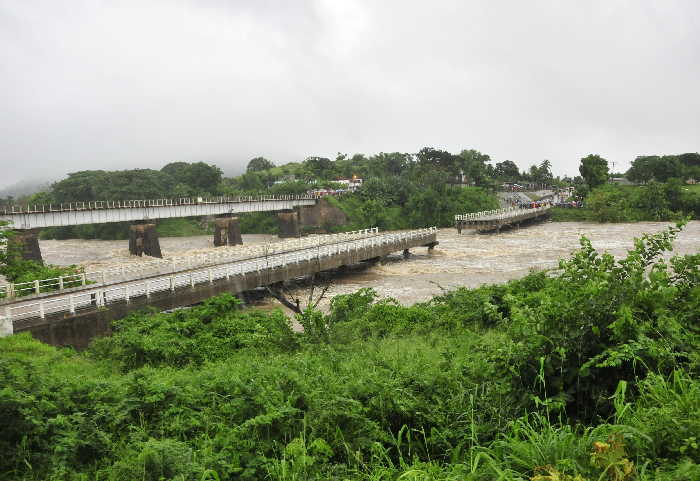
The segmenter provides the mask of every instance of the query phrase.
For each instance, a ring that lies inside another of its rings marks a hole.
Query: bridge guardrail
[[[214,204],[268,201],[313,200],[323,197],[319,195],[281,195],[279,196],[249,196],[227,197],[223,196],[210,198],[194,197],[171,199],[151,199],[139,200],[105,201],[74,202],[55,204],[38,204],[23,206],[11,206],[3,208],[3,215],[55,212],[130,208],[167,207],[185,205]]]
[[[82,309],[94,307],[103,307],[108,304],[121,301],[129,302],[130,298],[144,296],[149,297],[153,293],[206,283],[236,275],[242,275],[267,269],[334,255],[344,252],[393,243],[398,243],[405,240],[430,239],[438,231],[435,227],[404,232],[383,234],[329,244],[308,247],[301,250],[279,253],[269,256],[203,267],[150,279],[129,281],[123,285],[89,287],[79,291],[29,302],[23,302],[16,306],[6,304],[0,316],[0,323],[29,318],[44,318],[49,314],[67,312],[74,314]]]
[[[552,206],[546,205],[541,207],[531,208],[526,208],[522,209],[518,207],[511,207],[480,212],[455,215],[455,221],[471,221],[504,220],[515,217],[526,213],[546,211]]]
[[[257,255],[240,257],[240,249],[221,249],[223,250],[192,256],[181,256],[165,260],[156,260],[144,262],[133,266],[124,266],[71,275],[19,283],[0,285],[0,299],[5,298],[25,297],[29,295],[38,295],[42,293],[83,286],[96,283],[107,284],[107,278],[113,279],[117,275],[119,281],[126,281],[129,273],[139,273],[142,278],[148,271],[168,269],[172,272],[228,261],[243,260],[261,256]],[[308,237],[285,241],[281,247],[286,250],[279,251],[274,244],[251,246],[254,250],[263,251],[268,254],[298,250],[307,247],[336,243],[345,240],[378,234],[378,227],[348,232],[333,234],[322,237]]]

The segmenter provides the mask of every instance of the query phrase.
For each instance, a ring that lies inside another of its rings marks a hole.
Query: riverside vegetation
[[[455,290],[407,308],[390,299],[378,300],[371,288],[333,298],[328,315],[308,309],[297,317],[305,331],[296,333],[283,313],[242,310],[234,296],[220,295],[193,309],[167,313],[140,313],[115,323],[113,336],[97,340],[83,353],[46,346],[23,334],[0,339],[0,479],[21,480],[456,480],[611,481],[700,479],[700,255],[666,256],[682,224],[638,239],[624,260],[596,252],[584,237],[580,249],[553,271],[533,273],[505,284]]]
[[[680,179],[670,179],[665,182],[652,181],[644,185],[632,186],[603,185],[581,195],[582,199],[585,195],[584,207],[579,209],[565,208],[555,208],[552,212],[552,220],[557,221],[631,222],[644,221],[664,221],[680,219],[686,216],[692,216],[696,219],[700,217],[700,185],[684,185]]]

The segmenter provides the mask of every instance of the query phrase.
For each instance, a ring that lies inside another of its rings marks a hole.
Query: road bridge
[[[493,231],[500,232],[501,228],[505,226],[520,225],[520,223],[534,219],[542,218],[549,215],[549,210],[551,206],[547,205],[531,208],[523,208],[513,207],[480,212],[463,214],[455,216],[455,226],[459,234],[466,228],[471,228],[475,229],[479,232]]]
[[[184,268],[167,274],[144,271],[143,276],[127,280],[69,287],[65,284],[57,291],[10,298],[0,301],[0,336],[30,330],[36,337],[52,344],[74,344],[58,339],[54,325],[79,322],[89,330],[96,323],[108,324],[112,320],[123,317],[130,312],[152,306],[162,309],[170,309],[194,304],[222,292],[239,293],[324,271],[383,257],[393,252],[402,251],[407,254],[409,249],[422,246],[432,249],[437,243],[437,228],[431,228],[392,233],[380,233],[375,230],[357,234],[353,237],[335,236],[331,242],[320,241],[315,245],[305,245],[297,249],[244,259],[229,260]]]
[[[298,215],[283,214],[302,207],[317,205],[318,197],[310,195],[283,195],[278,196],[195,198],[78,202],[42,205],[10,206],[0,211],[0,221],[9,222],[12,229],[20,231],[14,240],[22,246],[23,256],[28,259],[42,261],[38,241],[38,233],[40,228],[121,222],[134,222],[139,224],[131,227],[129,248],[132,254],[162,257],[154,222],[158,219],[204,216],[226,216],[215,223],[214,245],[233,245],[242,243],[236,214],[253,212],[280,211],[280,222],[283,232],[298,232],[298,225],[287,225],[298,221]]]

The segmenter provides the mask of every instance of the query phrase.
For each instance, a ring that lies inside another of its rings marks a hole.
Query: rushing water
[[[413,249],[410,259],[404,259],[400,252],[390,256],[383,265],[378,264],[365,270],[336,276],[327,296],[352,292],[363,287],[372,287],[383,297],[392,297],[407,305],[428,299],[448,289],[460,286],[476,287],[484,283],[497,283],[520,277],[534,269],[542,269],[556,266],[559,259],[567,256],[578,247],[580,236],[584,235],[591,240],[595,248],[620,256],[632,247],[633,239],[646,232],[658,232],[670,224],[649,222],[616,224],[601,224],[574,222],[565,223],[546,222],[517,229],[503,231],[499,234],[486,234],[466,233],[459,236],[453,228],[441,229],[438,234],[439,245],[430,254],[425,247]],[[128,241],[71,240],[57,241],[41,241],[41,248],[46,262],[61,265],[80,264],[92,269],[107,265],[142,262],[148,259],[128,256]],[[213,249],[211,235],[175,238],[161,238],[161,247],[165,256],[178,256]],[[700,251],[700,221],[695,221],[688,224],[675,243],[676,253],[696,253]],[[276,237],[265,235],[244,235],[246,245],[278,241]],[[278,304],[274,299],[262,302],[261,307],[270,307]],[[295,293],[305,299],[307,294],[300,290]]]

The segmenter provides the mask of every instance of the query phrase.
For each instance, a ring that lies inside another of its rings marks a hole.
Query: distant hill
[[[4,199],[10,196],[17,198],[33,194],[44,190],[48,190],[53,181],[49,179],[30,179],[28,180],[23,180],[6,187],[0,189],[0,198]]]

